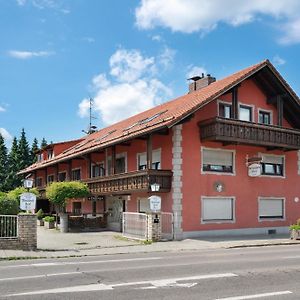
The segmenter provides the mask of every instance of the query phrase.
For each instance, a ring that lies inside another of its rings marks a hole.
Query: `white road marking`
[[[193,287],[198,284],[194,282],[192,283],[174,283],[168,284],[164,286],[152,286],[137,288],[140,289],[156,289],[160,287],[174,287],[189,288]]]
[[[286,259],[299,259],[300,257],[300,256],[289,256],[285,257],[282,258]]]
[[[277,292],[274,292],[258,294],[248,295],[234,297],[220,298],[214,300],[241,300],[252,299],[268,297],[275,296],[283,295],[288,294],[292,294],[292,292],[290,291],[281,291]]]
[[[42,294],[69,293],[95,291],[111,290],[118,287],[122,287],[140,285],[145,285],[149,284],[155,287],[166,287],[172,285],[177,284],[177,281],[195,280],[210,279],[222,278],[231,277],[236,277],[239,275],[232,273],[224,273],[222,274],[214,274],[202,275],[186,277],[181,277],[173,278],[158,280],[150,280],[133,282],[114,284],[107,285],[105,284],[97,284],[81,285],[77,286],[60,288],[44,290],[35,291],[31,292],[21,293],[6,295],[7,297],[12,296],[37,295]]]
[[[105,260],[86,261],[74,262],[54,262],[38,263],[30,264],[16,265],[2,266],[0,267],[1,269],[6,268],[10,268],[29,267],[43,267],[56,266],[71,265],[86,264],[109,263],[118,262],[116,263],[125,262],[138,261],[159,260],[164,258],[162,257],[152,257],[148,258],[141,258],[125,259]]]

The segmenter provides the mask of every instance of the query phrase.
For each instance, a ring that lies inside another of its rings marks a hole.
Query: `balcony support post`
[[[59,168],[59,164],[56,164],[55,167],[55,178],[56,182],[58,182],[58,178]]]
[[[147,138],[146,153],[147,165],[147,169],[152,169],[152,136],[150,133]]]
[[[46,187],[48,183],[48,174],[47,167],[45,167],[45,183]]]
[[[85,159],[86,165],[86,177],[87,179],[91,178],[91,155],[92,154],[88,153],[85,158],[87,159]]]
[[[111,147],[111,175],[114,175],[115,173],[116,157],[116,147],[115,145]]]
[[[68,181],[71,181],[72,179],[72,174],[71,176],[72,172],[72,160],[71,160],[69,161],[68,162],[68,168],[67,177]]]
[[[234,87],[232,90],[232,117],[233,119],[237,119],[238,121],[239,117],[239,112],[238,95],[238,87]]]
[[[279,94],[277,97],[276,95],[277,111],[277,116],[278,120],[277,121],[277,125],[282,127],[283,119],[283,103],[282,98]]]

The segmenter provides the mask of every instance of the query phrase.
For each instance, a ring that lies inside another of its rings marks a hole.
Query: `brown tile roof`
[[[200,90],[187,94],[143,112],[105,128],[85,137],[83,141],[68,149],[52,159],[35,164],[20,172],[21,173],[27,173],[35,169],[37,169],[81,155],[103,148],[129,140],[142,135],[168,127],[170,128],[183,119],[219,96],[266,66],[269,66],[271,70],[277,72],[276,76],[279,75],[281,80],[284,80],[267,59],[259,63],[242,70],[223,79],[219,80]]]

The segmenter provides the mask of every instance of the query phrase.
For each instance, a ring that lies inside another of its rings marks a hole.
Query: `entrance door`
[[[119,197],[107,197],[107,208],[108,212],[107,221],[107,226],[109,230],[117,231],[120,232],[122,228],[122,216],[124,205],[124,201],[123,199],[119,199]]]

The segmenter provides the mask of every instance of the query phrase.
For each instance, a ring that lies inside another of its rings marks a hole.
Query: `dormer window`
[[[54,157],[54,153],[53,149],[49,149],[47,152],[47,156],[49,160],[50,159]]]
[[[37,155],[37,162],[39,162],[43,161],[43,155],[44,154],[40,153],[38,154]]]

